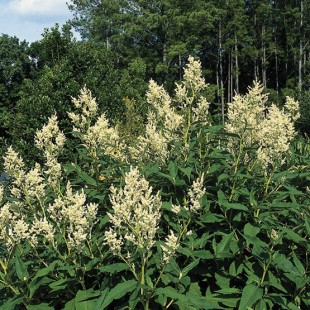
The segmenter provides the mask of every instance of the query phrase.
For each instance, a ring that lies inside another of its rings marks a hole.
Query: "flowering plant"
[[[97,116],[97,102],[85,87],[73,102],[76,111],[68,113],[73,125],[72,135],[77,143],[76,152],[70,163],[61,163],[61,154],[65,147],[66,138],[59,127],[56,115],[51,116],[47,124],[35,134],[35,143],[42,155],[42,160],[29,168],[11,146],[4,157],[4,169],[10,176],[10,180],[0,187],[0,305],[5,309],[24,308],[63,309],[141,309],[265,309],[269,308],[296,309],[309,307],[309,267],[307,254],[309,249],[309,207],[310,203],[309,182],[310,148],[302,140],[297,141],[293,125],[299,116],[297,101],[288,97],[283,110],[268,102],[268,97],[256,81],[245,96],[237,95],[228,106],[226,126],[213,125],[208,111],[209,105],[203,94],[208,86],[203,79],[199,61],[191,57],[184,71],[184,80],[176,85],[174,96],[170,96],[164,87],[151,80],[147,94],[149,110],[144,132],[130,143],[124,140],[121,128],[110,123],[104,114]]]

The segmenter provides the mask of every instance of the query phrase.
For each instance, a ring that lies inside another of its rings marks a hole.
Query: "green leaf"
[[[294,187],[292,186],[284,185],[283,187],[287,189],[288,190],[290,194],[297,195],[303,195],[303,192],[302,192],[298,190]]]
[[[78,310],[93,310],[97,302],[97,299],[96,299],[101,293],[97,291],[96,293],[93,289],[89,289],[91,290],[81,290],[77,292],[75,299],[75,309]]]
[[[233,261],[230,266],[229,269],[229,274],[235,277],[236,276],[242,272],[244,267],[242,263],[239,261]]]
[[[234,233],[232,232],[231,234],[225,235],[219,244],[217,244],[216,249],[216,257],[218,258],[222,258],[230,256],[230,244],[233,238]]]
[[[268,281],[270,285],[285,293],[287,293],[286,289],[282,286],[278,278],[275,277],[271,272],[272,271],[268,271],[268,280],[270,281]]]
[[[200,259],[197,259],[195,260],[187,266],[184,269],[183,267],[182,273],[182,277],[186,276],[188,273],[190,271],[198,265],[200,261]]]
[[[260,299],[257,304],[255,308],[255,310],[265,310],[267,309],[267,305],[264,299]]]
[[[205,214],[200,217],[200,221],[204,223],[211,223],[222,222],[225,218],[225,217],[219,214]]]
[[[282,254],[278,255],[274,258],[274,260],[275,266],[279,269],[280,269],[295,276],[300,276],[300,275],[296,267],[294,267],[294,266],[290,260],[286,258],[286,256]]]
[[[112,274],[120,272],[128,269],[129,268],[127,264],[125,263],[117,263],[113,264],[97,268],[102,272],[105,273],[110,273]]]
[[[147,178],[153,174],[155,174],[159,172],[159,168],[158,164],[155,164],[151,166],[146,168],[143,174],[147,177]]]
[[[301,262],[296,255],[294,251],[293,254],[293,261],[301,276],[304,276],[305,274],[305,269]]]
[[[184,174],[185,175],[186,175],[189,181],[190,181],[190,180],[192,169],[191,167],[186,167],[188,168],[180,168],[180,169]]]
[[[226,202],[227,202],[228,199],[222,190],[219,190],[217,193],[218,199],[218,203],[221,205]]]
[[[64,310],[75,310],[75,298],[69,301],[65,304]]]
[[[78,171],[78,176],[79,176],[86,181],[87,184],[94,186],[98,185],[97,184],[96,180],[94,179],[86,173],[82,171],[80,171],[79,173]]]
[[[14,297],[9,299],[5,301],[5,303],[1,305],[1,310],[11,310],[15,309],[16,304],[17,305],[19,305],[23,304],[23,298],[21,297],[17,298],[19,297]]]
[[[29,274],[26,267],[24,263],[19,256],[20,255],[16,255],[15,262],[15,266],[17,275],[20,280],[25,281],[29,276]]]
[[[202,295],[200,287],[198,283],[199,282],[193,282],[195,283],[191,283],[189,291],[190,292],[195,295],[199,297],[202,297]]]
[[[68,284],[68,280],[66,279],[61,279],[59,280],[54,282],[49,285],[49,287],[53,290],[51,291],[56,291],[61,290],[66,288]]]
[[[230,177],[227,173],[224,173],[220,174],[220,175],[217,179],[218,183],[219,183],[223,180],[229,179]]]
[[[255,236],[259,233],[260,229],[259,227],[256,227],[252,225],[249,223],[247,223],[244,227],[244,234],[251,236]]]
[[[253,284],[249,284],[243,289],[240,304],[238,310],[246,310],[253,305],[259,300],[262,298],[263,294],[263,289]]]
[[[223,294],[223,295],[230,294],[239,294],[240,292],[240,290],[236,288],[222,288],[224,289],[217,290],[216,293]]]
[[[107,287],[101,294],[100,298],[98,299],[97,300],[97,301],[94,308],[96,310],[100,310],[102,309],[101,306],[103,303],[109,291]]]
[[[298,234],[291,230],[287,228],[286,228],[282,230],[285,234],[284,237],[287,237],[285,238],[293,241],[297,243],[302,242],[306,242],[306,240],[298,235]]]
[[[39,278],[35,278],[34,281],[33,279],[29,285],[29,297],[32,298],[32,297],[36,291],[39,287],[44,286],[49,284],[54,281],[53,280],[47,277],[43,277]]]
[[[248,211],[248,208],[246,206],[239,203],[231,203],[226,202],[222,203],[222,205],[223,206],[228,210],[232,209],[237,210]]]
[[[129,309],[135,309],[137,308],[137,304],[139,301],[140,292],[140,288],[138,287],[137,287],[130,296],[128,304],[129,305]]]
[[[169,172],[171,177],[174,178],[177,176],[177,172],[178,168],[176,164],[172,161],[170,161],[170,163],[168,165]]]
[[[214,257],[214,256],[210,251],[206,250],[199,250],[191,252],[193,256],[198,258],[205,259],[213,259]]]
[[[53,309],[55,308],[51,307],[46,303],[41,303],[43,304],[35,305],[30,305],[28,306],[28,310],[44,310]]]
[[[55,261],[54,261],[48,266],[39,270],[38,271],[35,276],[34,279],[37,278],[42,277],[47,275],[52,271],[54,270],[57,264],[62,264],[61,261],[57,260]]]
[[[221,169],[223,167],[219,164],[212,164],[210,168],[208,169],[207,173],[210,174],[214,173]]]
[[[215,273],[216,284],[222,289],[224,289],[229,288],[230,284],[231,276],[227,274],[222,272],[217,272],[219,273]]]
[[[168,286],[164,288],[160,288],[156,289],[156,295],[163,295],[170,298],[175,300],[179,300],[184,302],[188,302],[189,301],[188,297],[184,295],[179,293],[177,290],[170,286]]]
[[[92,290],[94,289],[91,289],[87,290],[79,290],[76,295],[75,300],[77,302],[81,302],[86,300],[93,299],[96,297],[97,297],[102,294],[101,293],[97,291]]]
[[[136,289],[137,285],[138,285],[137,281],[133,280],[128,280],[117,285],[107,293],[103,293],[106,294],[104,299],[101,304],[96,303],[96,309],[104,309],[111,304],[113,300],[119,299],[126,295],[126,294],[131,292]]]

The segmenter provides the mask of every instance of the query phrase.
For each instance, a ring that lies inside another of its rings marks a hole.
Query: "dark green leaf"
[[[184,302],[188,302],[190,300],[184,295],[179,293],[177,290],[170,286],[168,286],[164,288],[160,288],[156,289],[156,295],[165,295],[165,296],[175,300],[179,300]]]
[[[183,267],[182,273],[182,277],[186,276],[188,273],[190,271],[198,265],[200,261],[200,259],[197,259],[195,260],[184,268]]]
[[[20,255],[16,255],[15,262],[15,266],[17,275],[20,280],[25,281],[29,276],[27,269],[24,263],[19,256]]]
[[[285,293],[287,293],[286,289],[282,286],[278,278],[277,278],[273,275],[271,271],[268,271],[268,276],[269,284],[272,286]]]
[[[85,180],[87,184],[94,186],[98,185],[97,184],[96,180],[94,179],[86,173],[82,171],[81,171],[79,172],[78,173],[78,174],[81,178]]]
[[[43,304],[35,305],[30,305],[28,306],[28,310],[46,310],[53,309],[55,308],[51,307],[46,303],[41,303]]]
[[[239,203],[231,203],[226,202],[222,203],[222,205],[223,206],[228,210],[232,209],[237,210],[248,211],[248,208],[246,206]]]
[[[232,241],[234,233],[233,232],[229,234],[224,236],[219,244],[217,244],[216,249],[216,257],[219,258],[227,257],[228,254],[229,256],[230,250],[230,244]]]
[[[240,304],[238,310],[246,310],[253,305],[259,300],[261,299],[263,295],[263,289],[253,284],[249,284],[243,289]]]
[[[127,264],[123,263],[116,263],[111,265],[103,266],[98,268],[101,272],[106,273],[117,273],[128,269],[129,268]]]
[[[172,161],[170,161],[170,163],[168,165],[169,172],[171,177],[174,178],[177,176],[177,172],[178,168],[176,164]]]
[[[126,295],[128,293],[132,292],[136,288],[138,284],[137,281],[133,280],[128,280],[117,285],[108,292],[105,297],[101,304],[96,303],[96,308],[103,309],[104,309],[111,304],[113,300],[119,299]]]

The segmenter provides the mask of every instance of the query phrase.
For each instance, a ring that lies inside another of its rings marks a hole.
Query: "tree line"
[[[52,113],[57,112],[60,118],[62,127],[66,128],[67,112],[70,108],[70,99],[77,94],[79,89],[86,84],[98,99],[101,107],[110,117],[124,122],[127,101],[134,100],[136,109],[143,114],[145,103],[143,97],[149,79],[153,78],[171,91],[175,82],[182,79],[182,69],[190,54],[201,60],[204,77],[211,86],[208,96],[212,102],[211,109],[220,122],[224,119],[228,102],[232,101],[235,93],[244,93],[253,80],[259,80],[270,94],[271,100],[281,105],[285,96],[293,96],[300,101],[302,117],[298,125],[303,132],[309,133],[310,115],[310,43],[310,2],[303,0],[207,0],[155,0],[149,1],[135,0],[73,0],[70,7],[75,17],[61,29],[57,26],[44,31],[42,39],[31,44],[7,35],[0,36],[0,129],[2,142],[18,144],[21,149],[31,140],[36,129],[40,127]],[[76,42],[69,27],[74,27],[80,32],[82,40]]]

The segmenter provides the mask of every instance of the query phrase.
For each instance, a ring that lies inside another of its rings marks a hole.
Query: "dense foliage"
[[[283,109],[271,104],[261,85],[255,82],[245,96],[237,95],[229,106],[225,126],[214,125],[204,93],[208,87],[205,83],[199,62],[190,57],[184,72],[184,80],[176,85],[175,94],[172,98],[164,88],[152,80],[147,91],[148,109],[145,128],[136,138],[126,139],[121,132],[121,127],[110,124],[105,114],[101,114],[97,102],[85,87],[74,100],[69,115],[77,152],[70,162],[62,162],[61,157],[66,141],[65,135],[59,128],[56,114],[52,115],[45,126],[35,134],[35,144],[42,157],[29,169],[17,152],[11,146],[4,156],[4,168],[11,177],[0,190],[0,304],[3,309],[127,309],[305,309],[309,307],[309,257],[310,153],[309,144],[297,137],[293,124],[300,117],[298,103],[288,96]]]

